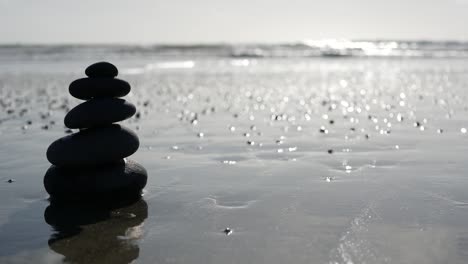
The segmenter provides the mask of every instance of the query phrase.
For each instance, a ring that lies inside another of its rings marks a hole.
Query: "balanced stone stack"
[[[68,112],[64,121],[66,127],[73,129],[80,129],[80,131],[57,140],[50,145],[47,151],[47,158],[53,164],[48,170],[44,178],[44,185],[46,190],[52,198],[77,200],[101,198],[108,198],[112,199],[139,196],[147,181],[147,173],[144,167],[134,161],[125,158],[136,152],[139,147],[139,140],[137,135],[127,128],[115,123],[132,117],[136,111],[136,106],[121,98],[130,92],[131,87],[126,81],[115,78],[118,74],[117,68],[112,64],[105,62],[98,62],[88,67],[84,73],[89,77],[76,80],[71,83],[69,89],[70,94],[76,98],[86,100]]]

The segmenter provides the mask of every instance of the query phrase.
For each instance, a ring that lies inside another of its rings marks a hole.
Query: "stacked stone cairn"
[[[52,143],[47,150],[47,158],[53,164],[48,170],[44,178],[44,187],[53,199],[89,200],[107,198],[112,200],[121,198],[140,197],[147,180],[147,173],[144,167],[134,161],[125,158],[136,152],[139,147],[139,140],[137,135],[127,128],[115,123],[132,117],[136,111],[136,106],[120,98],[128,94],[131,88],[128,82],[115,78],[118,74],[118,69],[109,62],[98,62],[88,67],[84,72],[89,78],[83,78],[73,81],[69,87],[70,94],[74,97],[85,101],[69,111],[64,120],[65,126],[71,129],[78,129],[80,131],[59,139]]]

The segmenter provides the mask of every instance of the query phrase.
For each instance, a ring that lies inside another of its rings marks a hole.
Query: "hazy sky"
[[[241,42],[290,42],[307,39],[335,38],[368,39],[382,38],[391,39],[439,39],[468,40],[468,0],[127,0],[0,0],[0,43],[170,43]]]

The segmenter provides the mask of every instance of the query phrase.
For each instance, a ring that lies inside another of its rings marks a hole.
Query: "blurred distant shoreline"
[[[16,56],[20,54],[32,56],[51,55],[90,53],[97,52],[101,54],[137,55],[174,56],[219,57],[250,58],[273,58],[316,57],[398,57],[431,58],[468,58],[468,41],[455,41],[451,40],[443,41],[417,40],[355,40],[328,39],[326,40],[311,40],[292,43],[238,44],[221,43],[207,44],[20,44],[0,44],[0,57]]]

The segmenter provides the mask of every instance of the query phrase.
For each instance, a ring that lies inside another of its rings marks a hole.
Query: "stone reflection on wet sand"
[[[142,198],[134,203],[106,205],[97,204],[93,205],[78,205],[51,204],[47,207],[44,213],[45,220],[54,230],[48,242],[50,249],[59,254],[64,256],[63,262],[68,263],[129,263],[138,258],[140,250],[137,241],[142,237],[144,221],[148,216],[148,205]]]

